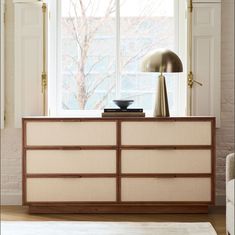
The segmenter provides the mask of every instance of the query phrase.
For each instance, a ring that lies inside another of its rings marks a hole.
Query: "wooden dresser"
[[[23,204],[28,205],[30,213],[115,213],[157,213],[164,212],[197,213],[208,212],[208,205],[213,205],[215,200],[215,118],[211,117],[148,118],[47,118],[41,117],[31,118],[23,118]]]

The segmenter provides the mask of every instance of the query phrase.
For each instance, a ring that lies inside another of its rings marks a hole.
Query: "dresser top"
[[[215,117],[209,116],[194,116],[174,117],[62,117],[36,116],[29,116],[21,118],[24,121],[114,121],[118,120],[125,121],[215,121]]]

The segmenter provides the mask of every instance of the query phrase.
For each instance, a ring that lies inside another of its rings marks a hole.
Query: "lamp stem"
[[[161,71],[161,73],[159,76],[157,86],[156,98],[155,105],[154,113],[154,117],[168,117],[170,116],[169,109],[167,93],[167,89],[164,75],[163,75]]]

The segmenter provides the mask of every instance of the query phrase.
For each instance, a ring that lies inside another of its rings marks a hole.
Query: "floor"
[[[210,210],[209,214],[81,214],[83,215],[75,214],[58,214],[36,215],[29,215],[27,212],[27,207],[17,206],[1,206],[1,220],[6,221],[41,221],[64,221],[62,220],[71,221],[117,221],[140,222],[210,222],[214,227],[218,234],[219,235],[226,235],[225,228],[225,207],[217,207]]]

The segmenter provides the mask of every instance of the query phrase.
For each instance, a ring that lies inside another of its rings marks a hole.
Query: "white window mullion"
[[[116,0],[116,72],[115,76],[116,90],[116,98],[120,98],[120,96],[121,90],[120,92],[121,87],[120,74],[121,76],[120,69],[120,0]]]
[[[186,101],[187,79],[187,48],[185,47],[187,40],[187,1],[177,0],[175,0],[175,18],[176,22],[177,22],[175,26],[177,30],[176,29],[177,46],[176,50],[183,64],[183,72],[178,74],[178,79],[175,95],[176,93],[176,116],[182,116],[186,115],[187,112],[186,107],[187,106]]]
[[[61,1],[56,1],[58,2],[57,7],[58,14],[57,15],[57,21],[59,25],[58,24],[57,31],[57,49],[58,47],[57,54],[57,76],[59,80],[59,81],[57,84],[57,91],[58,91],[56,95],[58,104],[57,105],[57,110],[58,108],[60,113],[61,111],[62,107],[62,72],[61,68],[62,64],[61,62],[62,58],[62,54],[61,43],[62,45],[61,38],[61,14],[62,16],[61,7]]]
[[[59,57],[58,51],[57,42],[59,38],[59,34],[58,36],[57,31],[59,24],[57,17],[57,13],[58,15],[59,13],[57,6],[59,2],[51,0],[46,0],[48,8],[49,15],[48,24],[48,114],[49,116],[53,116],[57,115],[57,101],[57,94],[59,93],[58,86],[59,81],[57,78],[59,74],[57,69],[58,55]]]
[[[178,0],[174,0],[174,33],[175,41],[174,48],[175,54],[176,52],[179,56],[179,49],[180,45],[179,36],[179,2]],[[181,75],[177,74],[172,82],[174,83],[174,87],[175,91],[173,94],[175,102],[174,115],[177,116],[178,116],[178,112],[180,104],[179,99],[179,92],[180,80],[180,76]]]
[[[57,105],[57,114],[62,114],[62,108],[63,110],[62,103],[62,69],[61,71],[62,63],[62,50],[61,45],[62,47],[61,36],[61,1],[56,1],[57,3],[57,41],[56,39],[57,47],[56,55],[57,57],[57,61],[56,65],[57,77],[58,81],[56,85],[57,89],[56,95]]]
[[[175,21],[174,19],[175,29],[175,52],[178,53],[179,51],[179,43],[180,45],[179,36],[179,20],[180,22],[179,15],[179,0],[174,0],[174,17]]]

